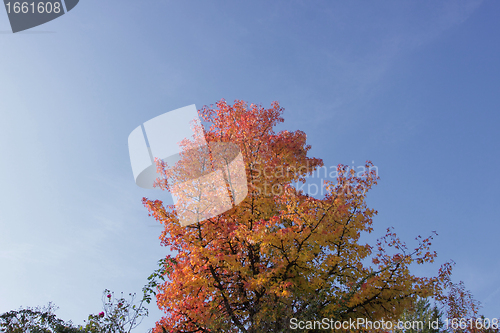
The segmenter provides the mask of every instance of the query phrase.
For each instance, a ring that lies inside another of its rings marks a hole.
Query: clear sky
[[[135,185],[128,153],[127,138],[131,131],[142,123],[165,112],[195,103],[198,109],[224,98],[231,103],[237,98],[267,106],[276,99],[285,109],[285,121],[279,128],[307,132],[312,156],[322,158],[328,167],[340,163],[358,166],[371,159],[379,169],[380,183],[369,195],[368,203],[380,213],[374,220],[375,236],[380,236],[389,225],[411,246],[415,246],[414,237],[438,231],[433,247],[439,253],[437,262],[414,272],[425,275],[436,274],[439,265],[451,259],[455,260],[454,282],[462,281],[483,304],[483,313],[491,318],[500,316],[499,202],[500,82],[500,1],[205,1],[83,0],[70,12],[52,22],[12,35],[5,10],[0,13],[0,313],[23,306],[46,305],[50,300],[60,307],[57,316],[81,324],[88,314],[100,312],[103,289],[139,293],[156,264],[167,252],[158,242],[161,229],[140,202],[143,196],[169,200],[169,195],[160,191],[142,189]],[[161,314],[152,307],[152,315],[138,331],[145,331]]]

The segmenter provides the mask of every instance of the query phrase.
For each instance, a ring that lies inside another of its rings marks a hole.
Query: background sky
[[[138,125],[158,115],[194,103],[198,109],[224,98],[231,104],[237,98],[268,107],[276,99],[285,109],[285,122],[278,128],[307,132],[312,156],[322,158],[327,167],[341,163],[358,166],[370,159],[379,168],[380,183],[368,194],[369,205],[380,212],[374,221],[376,238],[392,225],[399,236],[414,248],[416,235],[428,236],[434,229],[439,235],[432,245],[439,255],[436,264],[419,267],[415,274],[436,275],[439,265],[451,259],[455,260],[454,282],[462,280],[483,306],[482,313],[488,318],[500,317],[499,205],[500,41],[500,1],[223,1],[83,0],[69,13],[51,22],[13,35],[4,9],[0,14],[0,313],[24,306],[46,305],[50,300],[61,308],[55,314],[80,325],[88,315],[102,310],[101,296],[104,289],[139,293],[159,259],[168,253],[159,244],[160,227],[141,204],[142,197],[170,200],[167,193],[139,188],[134,182],[127,146],[128,135]],[[151,316],[136,331],[146,331],[162,314],[151,305]]]

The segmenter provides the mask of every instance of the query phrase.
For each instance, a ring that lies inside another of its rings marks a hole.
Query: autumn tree
[[[429,250],[432,238],[417,238],[418,245],[410,250],[391,229],[375,244],[361,244],[361,234],[372,232],[372,218],[377,212],[366,205],[366,194],[377,183],[378,177],[371,163],[367,161],[364,174],[357,174],[344,165],[338,165],[336,182],[325,182],[326,194],[321,198],[315,198],[292,186],[323,166],[322,159],[308,157],[309,146],[304,132],[274,131],[274,127],[283,121],[283,109],[276,101],[268,108],[236,100],[232,106],[221,100],[214,106],[206,106],[198,111],[205,124],[209,160],[213,162],[211,144],[231,143],[238,147],[243,157],[248,194],[241,203],[232,205],[231,209],[216,216],[187,225],[180,223],[181,213],[172,205],[164,205],[161,201],[144,198],[143,202],[152,216],[165,226],[160,242],[175,254],[165,259],[165,282],[160,285],[156,303],[166,314],[157,324],[155,332],[289,332],[291,318],[310,321],[331,318],[339,321],[362,317],[370,320],[395,319],[419,297],[437,294],[448,271],[442,271],[434,279],[411,275],[409,268],[411,264],[432,263],[437,254]],[[173,190],[168,179],[188,179],[193,170],[188,166],[183,176],[182,169],[170,169],[158,159],[158,169],[163,175],[156,184],[165,190]],[[187,160],[213,171],[221,167],[226,181],[231,172],[223,166],[200,162],[197,155]]]
[[[471,292],[467,290],[463,281],[455,283],[451,280],[451,269],[455,264],[453,261],[444,265],[450,273],[445,276],[442,283],[443,287],[439,296],[439,300],[443,306],[444,312],[447,318],[446,326],[449,332],[458,333],[496,333],[500,332],[500,326],[499,315],[495,318],[487,318],[479,313],[481,307],[481,303],[475,299]]]

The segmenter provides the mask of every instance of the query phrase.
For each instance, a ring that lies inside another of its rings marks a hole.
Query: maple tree
[[[164,205],[161,200],[142,199],[152,216],[165,226],[159,239],[176,254],[165,258],[165,281],[158,286],[157,304],[166,314],[157,324],[154,332],[288,332],[291,318],[299,320],[320,320],[325,317],[340,320],[363,317],[372,320],[381,318],[395,319],[414,302],[417,296],[426,297],[440,292],[449,270],[442,269],[436,277],[419,277],[411,274],[409,268],[412,263],[421,264],[433,262],[436,255],[430,248],[432,238],[417,238],[418,246],[410,250],[391,229],[374,245],[360,243],[360,234],[372,232],[372,218],[377,212],[366,205],[366,194],[379,178],[368,161],[363,174],[357,174],[344,165],[338,165],[336,182],[326,182],[326,195],[319,200],[293,187],[294,182],[302,182],[323,164],[322,160],[306,156],[311,147],[306,144],[306,134],[300,130],[274,132],[274,127],[283,121],[283,109],[276,101],[268,108],[236,100],[232,106],[221,100],[214,106],[205,106],[198,112],[208,126],[204,129],[209,151],[211,143],[232,143],[238,147],[243,157],[249,194],[239,205],[233,204],[231,209],[217,216],[184,226],[180,221],[179,213],[173,205]],[[156,182],[163,190],[173,190],[167,179],[191,180],[194,163],[198,176],[214,168],[210,150],[200,163],[199,154],[185,160],[190,166],[180,163],[180,168],[169,169],[163,161],[157,160],[158,169],[163,175]],[[183,142],[184,146],[194,149],[199,146]],[[224,174],[227,181],[229,171]]]

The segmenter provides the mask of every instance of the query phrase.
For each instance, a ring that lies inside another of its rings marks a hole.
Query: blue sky
[[[500,227],[498,214],[500,91],[500,1],[251,1],[110,1],[83,0],[69,14],[25,32],[12,34],[5,11],[0,11],[0,282],[0,313],[23,306],[43,305],[52,300],[61,308],[56,312],[62,319],[82,323],[88,314],[101,311],[101,292],[106,288],[119,292],[139,292],[159,259],[168,252],[158,244],[160,229],[141,204],[142,196],[170,200],[168,194],[135,186],[128,154],[127,137],[139,124],[168,111],[195,103],[198,108],[224,98],[229,102],[239,99],[268,106],[276,99],[285,109],[285,121],[279,128],[307,132],[312,156],[323,158],[326,166],[343,164],[360,165],[370,159],[378,168],[381,179],[368,198],[369,205],[377,210],[374,238],[390,226],[411,246],[416,235],[440,234],[433,244],[438,254],[437,263],[414,271],[424,275],[436,274],[439,264],[452,259],[456,262],[454,281],[462,281],[483,304],[483,313],[491,318],[500,316],[500,262],[497,243]],[[152,315],[138,330],[146,330],[161,313],[152,307]]]

